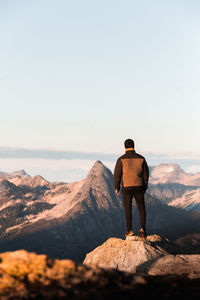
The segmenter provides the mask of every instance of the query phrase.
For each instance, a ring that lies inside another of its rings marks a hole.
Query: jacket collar
[[[130,151],[134,151],[135,152],[134,148],[125,148],[125,152]]]

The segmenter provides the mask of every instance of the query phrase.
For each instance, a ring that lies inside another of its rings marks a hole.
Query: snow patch
[[[174,171],[174,169],[175,168],[171,167],[165,170],[163,171],[167,173]]]
[[[182,197],[178,198],[177,198],[173,200],[169,203],[167,204],[171,206],[183,208],[187,210],[199,210],[200,208],[200,188],[198,188],[194,191],[188,191],[183,194]]]

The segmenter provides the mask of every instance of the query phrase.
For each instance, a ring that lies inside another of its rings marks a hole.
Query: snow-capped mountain
[[[178,207],[183,208],[187,210],[191,210],[200,211],[200,188],[197,189],[192,191],[188,191],[183,194],[180,198],[177,198],[170,202],[169,201],[169,205],[176,207]]]
[[[116,196],[113,185],[114,181],[113,175],[111,171],[98,160],[93,166],[86,177],[80,181],[69,183],[60,182],[52,183],[47,181],[40,176],[31,176],[26,174],[4,177],[0,182],[0,251],[13,250],[22,248],[39,253],[46,253],[53,257],[66,258],[70,258],[80,262],[84,259],[84,255],[99,245],[112,236],[119,237],[124,237],[125,227],[125,223],[124,210],[122,196]],[[173,239],[188,233],[198,232],[200,225],[200,217],[189,211],[189,212],[177,207],[169,206],[155,197],[145,193],[147,212],[147,228],[149,234],[157,233]],[[138,213],[135,202],[133,200],[133,229],[137,232],[139,228],[139,220]]]
[[[200,186],[200,172],[199,172],[195,174],[186,173],[178,164],[162,164],[158,165],[160,166],[150,167],[150,178],[149,182],[153,184],[164,183],[178,183],[186,185],[195,186]]]

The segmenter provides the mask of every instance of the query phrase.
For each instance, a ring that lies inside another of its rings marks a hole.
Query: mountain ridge
[[[11,178],[15,176],[22,176],[20,177],[28,175],[25,171],[26,170],[21,169],[23,170],[19,170],[11,172],[6,172],[0,171],[0,177],[9,177]]]
[[[163,163],[156,166],[149,166],[150,172],[150,180],[149,182],[153,184],[162,183],[180,183],[186,185],[195,185],[200,186],[200,172],[192,173],[185,172],[180,166],[179,164],[169,163]],[[27,178],[29,178],[33,176],[28,175],[25,170],[18,170],[16,171],[10,172],[6,172],[0,171],[0,179],[3,177],[11,178],[19,176],[19,177],[23,177],[28,176]],[[92,167],[89,171],[89,173],[94,171],[97,172],[99,168],[99,174],[103,168],[107,169],[110,171],[100,160],[96,160],[98,161],[95,161]],[[40,175],[39,175],[38,175],[32,177],[35,177],[39,176],[45,180],[42,176]],[[46,180],[48,183],[49,181]]]
[[[112,172],[101,162],[97,160],[92,167],[85,178],[80,181],[69,183],[52,183],[48,182],[43,186],[32,186],[29,180],[26,185],[12,185],[16,190],[14,193],[15,198],[10,199],[9,193],[4,195],[3,199],[4,203],[0,201],[0,216],[2,221],[0,228],[0,251],[15,250],[22,248],[39,253],[44,253],[56,258],[69,258],[78,261],[83,261],[84,255],[99,245],[112,236],[123,238],[125,231],[125,221],[122,195],[116,196],[114,188],[114,180]],[[184,211],[183,209],[170,206],[150,194],[146,193],[145,198],[147,210],[147,222],[148,234],[161,234],[171,239],[175,239],[186,234],[197,232],[200,227],[200,217],[193,212]],[[133,200],[133,211],[134,231],[139,231],[139,220],[138,213],[135,202]]]

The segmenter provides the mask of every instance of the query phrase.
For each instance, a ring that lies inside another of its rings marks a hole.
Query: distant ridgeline
[[[59,182],[49,182],[40,176],[31,177],[24,170],[11,173],[0,172],[0,252],[11,250],[24,249],[38,253],[44,253],[56,258],[69,258],[79,262],[83,261],[86,254],[104,242],[111,237],[124,238],[125,222],[122,196],[116,196],[113,186],[113,173],[99,161],[96,161],[85,179],[71,183]],[[188,234],[200,232],[200,173],[194,174],[186,174],[177,164],[163,164],[155,167],[150,167],[150,176],[149,187],[145,195],[147,211],[147,226],[148,234],[158,234],[173,240]],[[137,234],[139,227],[139,221],[137,209],[133,200],[133,229]]]

